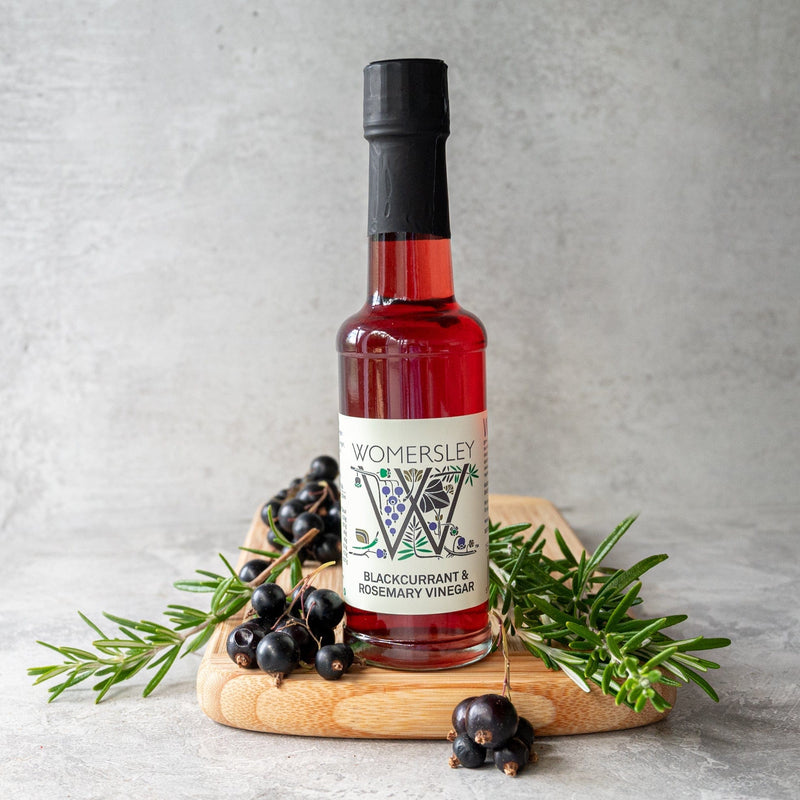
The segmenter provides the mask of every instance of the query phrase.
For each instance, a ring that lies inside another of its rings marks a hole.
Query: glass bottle
[[[343,323],[337,336],[340,376],[340,451],[344,597],[346,605],[345,639],[360,644],[359,654],[372,664],[411,670],[440,669],[474,662],[488,653],[492,639],[488,616],[488,480],[485,369],[486,333],[478,318],[461,308],[454,298],[445,156],[449,119],[446,64],[435,59],[376,61],[365,67],[364,131],[370,147],[368,298],[362,309]]]

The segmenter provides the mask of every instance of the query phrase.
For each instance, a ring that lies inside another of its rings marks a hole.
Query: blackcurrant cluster
[[[280,585],[273,583],[263,583],[254,589],[251,600],[256,616],[242,623],[232,630],[227,639],[227,653],[235,663],[244,668],[258,668],[281,678],[287,676],[302,663],[313,666],[322,677],[328,680],[338,680],[352,665],[355,655],[348,644],[336,643],[334,630],[344,616],[344,604],[342,598],[333,590],[302,584],[288,597]],[[243,566],[238,575],[241,579],[255,569],[250,561]]]
[[[261,518],[269,528],[267,540],[278,551],[284,551],[312,529],[317,529],[319,533],[308,546],[303,548],[298,554],[302,561],[310,560],[322,563],[341,560],[341,535],[340,494],[336,481],[339,471],[338,462],[331,456],[323,455],[313,459],[308,472],[304,478],[295,478],[288,487],[278,492],[265,503],[261,510]]]
[[[451,767],[477,768],[483,765],[489,756],[499,770],[510,776],[516,776],[535,756],[532,750],[534,739],[534,730],[529,720],[519,716],[514,706],[507,697],[494,693],[464,699],[454,709],[452,715],[452,728],[447,737],[452,743],[453,754],[448,761]]]

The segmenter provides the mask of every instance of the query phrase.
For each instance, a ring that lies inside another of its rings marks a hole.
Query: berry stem
[[[280,566],[291,558],[304,547],[312,541],[321,531],[316,528],[312,528],[280,556],[272,562],[255,578],[245,584],[253,588],[255,588],[265,582],[276,567]]]
[[[293,595],[301,586],[307,587],[311,585],[313,579],[325,569],[335,564],[335,562],[331,561],[323,564],[316,568],[310,573],[306,575],[294,586],[289,591],[289,596]],[[298,592],[279,620],[279,621],[289,615],[295,604],[296,604],[305,590]],[[311,529],[306,536],[318,533],[315,529]],[[304,536],[298,543],[298,546],[306,537]]]
[[[498,636],[501,650],[504,662],[504,676],[501,695],[511,700],[510,667],[510,661],[508,653],[508,634],[504,619],[500,615],[497,611],[493,611],[499,623],[500,627]]]
[[[328,481],[319,481],[324,484],[325,488],[322,494],[317,501],[314,502],[312,506],[309,507],[308,511],[315,513],[317,512],[323,502],[329,497],[334,500],[333,493],[331,489]]]

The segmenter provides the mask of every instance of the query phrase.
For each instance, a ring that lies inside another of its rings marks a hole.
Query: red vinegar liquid
[[[486,333],[479,319],[460,307],[454,297],[449,239],[422,235],[398,237],[385,233],[371,238],[369,258],[369,299],[363,308],[340,327],[337,342],[340,359],[340,412],[348,416],[387,419],[439,418],[480,413],[486,409],[485,366]],[[438,669],[470,663],[486,655],[491,644],[487,603],[456,612],[413,615],[378,613],[347,605],[346,609],[346,636],[367,645],[360,654],[373,664],[408,669]]]

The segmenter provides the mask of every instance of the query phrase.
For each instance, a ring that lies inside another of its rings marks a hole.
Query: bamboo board
[[[447,735],[453,706],[466,697],[501,690],[504,670],[502,656],[497,652],[470,666],[431,672],[410,672],[355,666],[340,681],[325,681],[312,671],[295,671],[277,688],[272,677],[260,671],[239,669],[228,657],[224,648],[229,631],[240,621],[243,613],[219,626],[207,647],[197,677],[197,694],[201,709],[213,720],[236,728],[285,734],[349,738],[438,739]],[[596,686],[586,694],[563,673],[551,671],[525,651],[510,654],[512,698],[520,714],[530,720],[539,736],[586,733],[633,728],[664,718],[650,707],[638,714],[604,696]],[[534,530],[543,523],[547,540],[544,553],[558,558],[553,532],[556,527],[577,556],[584,548],[555,507],[545,499],[493,494],[490,498],[490,519],[507,524],[530,521]],[[245,541],[245,547],[266,549],[266,528],[257,512]],[[339,567],[327,569],[314,580],[316,586],[341,590],[341,573]],[[663,686],[665,698],[674,705],[675,689]],[[242,550],[239,565],[253,556]]]

